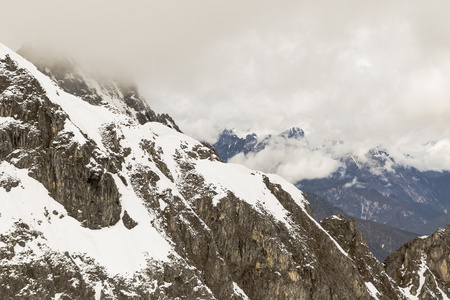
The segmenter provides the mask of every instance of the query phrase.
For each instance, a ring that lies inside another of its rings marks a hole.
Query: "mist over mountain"
[[[364,299],[449,299],[450,118],[450,23],[448,17],[450,2],[328,0],[320,1],[189,1],[93,1],[26,0],[2,2],[0,24],[0,70],[0,299]]]
[[[27,60],[0,44],[0,202],[0,293],[6,299],[148,299],[173,298],[208,299],[357,299],[408,299],[414,295],[436,299],[448,296],[448,279],[440,270],[449,263],[447,241],[450,229],[438,231],[423,242],[412,241],[381,264],[371,253],[363,236],[351,221],[334,216],[317,223],[312,216],[310,205],[301,191],[277,175],[270,175],[241,166],[222,162],[213,149],[179,132],[169,118],[143,120],[139,113],[158,116],[148,106],[138,107],[141,97],[135,93],[131,102],[122,88],[104,89],[104,82],[97,82],[95,78],[87,78],[62,62],[63,78],[41,65],[47,76]],[[282,133],[278,138],[304,140],[303,132],[296,129]]]
[[[267,172],[279,174],[293,183],[304,178],[318,178],[325,177],[329,175],[338,168],[341,163],[336,159],[328,151],[319,151],[311,146],[309,140],[304,138],[305,134],[303,130],[297,127],[293,127],[278,134],[271,135],[271,134],[259,137],[256,133],[249,134],[244,138],[239,137],[236,133],[230,130],[226,130],[222,131],[214,145],[218,150],[222,159],[228,161],[235,163],[240,163],[252,168],[264,170]]]
[[[450,27],[446,13],[450,6],[445,0],[438,0],[432,5],[422,2],[397,1],[370,1],[363,5],[357,0],[345,0],[343,4],[328,0],[319,3],[307,1],[287,1],[277,2],[262,0],[257,7],[251,2],[233,1],[223,4],[200,0],[195,3],[137,2],[130,5],[119,1],[95,2],[83,0],[63,5],[56,0],[43,0],[38,3],[26,0],[26,10],[21,2],[10,1],[3,9],[8,12],[0,21],[2,42],[14,50],[19,49],[23,43],[41,40],[51,49],[62,48],[85,65],[106,68],[119,65],[135,76],[141,92],[156,111],[169,113],[190,136],[213,143],[217,137],[217,128],[237,128],[267,134],[276,134],[294,125],[303,129],[308,135],[318,137],[312,147],[319,147],[325,138],[345,140],[342,153],[357,149],[363,153],[379,145],[400,163],[405,153],[415,159],[407,163],[421,170],[449,170],[450,130],[448,116],[450,112],[448,83],[449,79]]]
[[[284,134],[264,136],[258,139],[256,134],[247,135],[245,139],[230,130],[223,130],[215,144],[221,157],[226,161],[241,163],[250,167],[278,174],[288,179],[303,191],[313,193],[327,200],[344,211],[348,215],[365,220],[371,220],[409,231],[430,234],[439,227],[443,228],[447,224],[449,207],[448,177],[446,172],[422,171],[402,161],[399,162],[384,149],[374,148],[365,153],[358,153],[358,148],[353,152],[341,153],[340,148],[346,141],[324,140],[320,147],[313,147],[309,135],[302,132],[301,136],[289,137]]]

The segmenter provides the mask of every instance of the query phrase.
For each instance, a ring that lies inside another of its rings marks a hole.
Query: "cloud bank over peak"
[[[249,132],[277,133],[293,126],[303,127],[313,145],[319,145],[326,139],[345,141],[336,151],[362,153],[376,146],[386,148],[399,161],[412,162],[421,168],[450,169],[448,160],[450,132],[450,29],[447,13],[450,9],[450,2],[441,0],[430,3],[415,1],[359,1],[355,0],[333,1],[228,1],[224,4],[203,0],[186,3],[151,1],[80,1],[72,3],[53,0],[11,2],[2,6],[6,13],[0,20],[0,41],[13,49],[19,48],[23,42],[33,42],[37,36],[52,46],[60,46],[70,50],[74,57],[94,64],[119,65],[135,75],[141,90],[155,110],[169,113],[186,133],[199,139],[214,142],[218,134],[218,128],[235,128]],[[325,159],[323,164],[315,165],[316,170],[329,170],[334,167]]]
[[[252,169],[262,170],[264,172],[277,174],[289,181],[293,183],[303,179],[311,179],[327,177],[337,170],[342,165],[339,161],[327,153],[319,151],[313,151],[301,146],[287,143],[287,145],[285,140],[284,143],[271,143],[262,151],[255,153],[251,152],[246,154],[240,153],[229,160],[229,162],[242,164]]]

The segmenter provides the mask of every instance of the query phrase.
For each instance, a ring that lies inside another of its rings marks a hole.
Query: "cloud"
[[[430,146],[421,152],[416,150],[430,142],[438,143],[450,137],[450,87],[450,24],[446,13],[450,8],[449,1],[439,0],[432,4],[418,1],[359,1],[355,0],[333,1],[228,1],[224,4],[203,0],[186,3],[161,1],[91,1],[63,2],[55,0],[32,1],[11,1],[1,9],[6,12],[0,20],[0,41],[13,49],[20,47],[22,42],[43,39],[53,46],[67,47],[76,56],[90,64],[119,65],[135,75],[141,90],[155,110],[171,114],[184,131],[196,138],[213,142],[220,128],[237,128],[244,131],[275,133],[296,125],[304,128],[312,145],[320,145],[326,138],[345,141],[336,151],[352,151],[361,153],[376,146],[387,148],[399,161],[404,159],[404,153],[414,153],[416,162],[421,161],[421,167],[436,165],[437,155],[445,155]],[[319,170],[330,170],[331,163],[315,166]],[[303,157],[311,157],[311,153],[303,153]],[[304,160],[306,165],[312,161]]]
[[[449,138],[420,145],[416,143],[409,144],[394,150],[393,154],[396,158],[398,163],[415,167],[421,170],[446,171],[450,170],[450,156],[448,155],[450,152],[450,140]]]
[[[342,165],[339,160],[332,157],[331,153],[321,150],[311,149],[305,139],[299,140],[286,139],[278,136],[273,136],[268,145],[262,150],[256,153],[252,152],[245,155],[241,152],[229,160],[229,162],[242,164],[252,169],[260,170],[265,172],[278,174],[287,180],[293,183],[297,182],[303,179],[310,179],[328,177]]]

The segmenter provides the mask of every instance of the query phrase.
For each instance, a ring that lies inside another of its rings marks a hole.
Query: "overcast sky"
[[[404,153],[413,154],[419,167],[433,169],[450,168],[450,42],[449,1],[330,1],[213,1],[209,0],[189,1],[100,1],[22,0],[3,3],[0,20],[0,42],[16,50],[25,42],[44,41],[52,46],[65,48],[75,57],[85,61],[117,66],[134,75],[142,92],[156,111],[171,114],[184,132],[196,138],[213,141],[220,128],[235,128],[242,132],[249,130],[262,133],[279,132],[289,127],[301,126],[311,140],[320,143],[326,138],[344,140],[347,149],[364,150],[377,145],[384,146],[400,159]]]

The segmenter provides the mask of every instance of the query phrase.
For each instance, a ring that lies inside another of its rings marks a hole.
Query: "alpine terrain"
[[[350,153],[344,155],[334,153],[334,147],[341,141],[325,141],[321,148],[311,147],[308,138],[301,129],[295,127],[276,136],[271,135],[259,137],[255,134],[250,134],[245,137],[239,137],[234,131],[228,130],[223,131],[214,145],[218,150],[222,160],[227,161],[238,154],[246,156],[256,156],[263,152],[265,148],[270,147],[282,150],[289,147],[315,153],[319,153],[337,162],[338,168],[328,176],[308,179],[302,179],[295,182],[296,186],[303,191],[317,195],[350,216],[360,219],[373,221],[418,234],[430,234],[440,227],[450,224],[450,195],[448,187],[450,183],[450,176],[445,172],[420,171],[414,167],[398,163],[383,148],[374,148],[363,156]]]
[[[70,60],[60,59],[49,62],[34,56],[31,49],[20,50],[34,64],[0,44],[0,298],[5,299],[449,299],[450,227],[439,230],[429,236],[413,239],[380,263],[370,252],[363,234],[358,231],[353,220],[344,220],[341,215],[329,217],[318,223],[312,216],[311,206],[300,190],[280,177],[252,170],[240,165],[223,163],[212,147],[184,135],[169,116],[156,114],[139,94],[135,86],[89,76]]]

